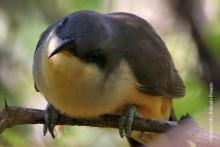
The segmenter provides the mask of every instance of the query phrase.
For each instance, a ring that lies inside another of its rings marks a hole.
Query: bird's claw
[[[126,137],[130,137],[131,136],[132,128],[133,121],[137,115],[138,117],[139,115],[136,110],[135,106],[128,106],[127,108],[122,115],[119,122],[119,133],[122,138],[126,135]]]
[[[50,104],[47,104],[45,111],[44,117],[45,121],[43,131],[43,132],[45,136],[48,130],[49,132],[53,138],[55,138],[54,131],[54,129],[56,125],[59,114],[59,111]]]

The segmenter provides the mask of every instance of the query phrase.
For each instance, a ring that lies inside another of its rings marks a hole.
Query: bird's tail
[[[159,138],[159,141],[157,144],[158,147],[161,146],[165,145],[166,147],[172,145],[169,142],[169,140],[165,134],[155,133],[149,132],[145,132],[142,136],[142,138],[141,138],[140,137],[140,132],[136,131],[134,131],[132,136],[133,138],[127,138],[128,141],[130,145],[130,147],[148,147],[152,145],[152,142],[154,142],[158,140]],[[173,107],[170,110],[170,115],[169,120],[172,121],[177,121],[177,120]],[[163,143],[159,143],[160,142],[164,142],[164,145]],[[139,139],[137,141],[137,138],[139,138],[141,139]],[[136,139],[133,139],[134,137]],[[138,136],[139,134],[139,137]]]
[[[147,147],[147,145],[143,144],[142,144],[131,138],[127,138],[128,141],[130,145],[130,147]]]

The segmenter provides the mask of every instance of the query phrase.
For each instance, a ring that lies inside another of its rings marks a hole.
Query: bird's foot
[[[120,119],[119,124],[119,133],[122,138],[125,136],[129,138],[131,135],[132,129],[132,125],[135,118],[136,117],[142,117],[137,111],[135,106],[131,105],[129,105],[125,110]]]
[[[55,138],[54,131],[54,129],[56,125],[59,114],[59,111],[55,108],[54,107],[54,106],[48,103],[45,110],[44,117],[45,121],[43,131],[43,132],[45,136],[48,130],[49,132],[53,138]]]

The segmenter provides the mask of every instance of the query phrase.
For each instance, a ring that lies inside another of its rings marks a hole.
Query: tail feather
[[[147,147],[147,145],[146,144],[142,144],[138,142],[131,138],[127,138],[128,141],[130,145],[130,147]]]
[[[178,70],[173,70],[172,77],[172,79],[168,88],[170,90],[168,90],[172,97],[173,96],[175,98],[177,98],[185,96],[185,88],[184,84],[177,71]]]

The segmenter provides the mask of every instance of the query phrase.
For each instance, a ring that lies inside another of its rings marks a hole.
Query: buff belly
[[[48,101],[61,111],[71,116],[78,117],[95,117],[105,113],[109,113],[117,109],[126,99],[130,91],[134,88],[135,82],[134,78],[130,71],[126,63],[122,62],[112,75],[108,79],[103,85],[104,76],[98,67],[92,64],[88,64],[81,61],[76,57],[73,56],[69,53],[64,51],[48,59],[46,55],[42,57],[47,59],[42,59],[41,68],[42,73],[41,74],[41,82],[38,83],[38,87],[41,92]]]
[[[127,63],[125,62],[121,62],[117,70],[114,72],[103,86],[104,75],[97,66],[85,63],[81,61],[67,52],[62,52],[48,59],[46,55],[42,57],[42,67],[41,79],[37,86],[46,99],[62,112],[74,117],[82,117],[87,118],[96,117],[102,114],[110,113],[121,114],[127,105],[135,105],[138,111],[143,117],[162,120],[169,120],[170,112],[172,105],[172,99],[167,97],[157,96],[151,96],[139,91],[136,87],[136,81]],[[140,132],[136,131],[132,131],[132,137],[139,142],[146,143],[159,135],[155,133],[145,133],[140,139]]]

